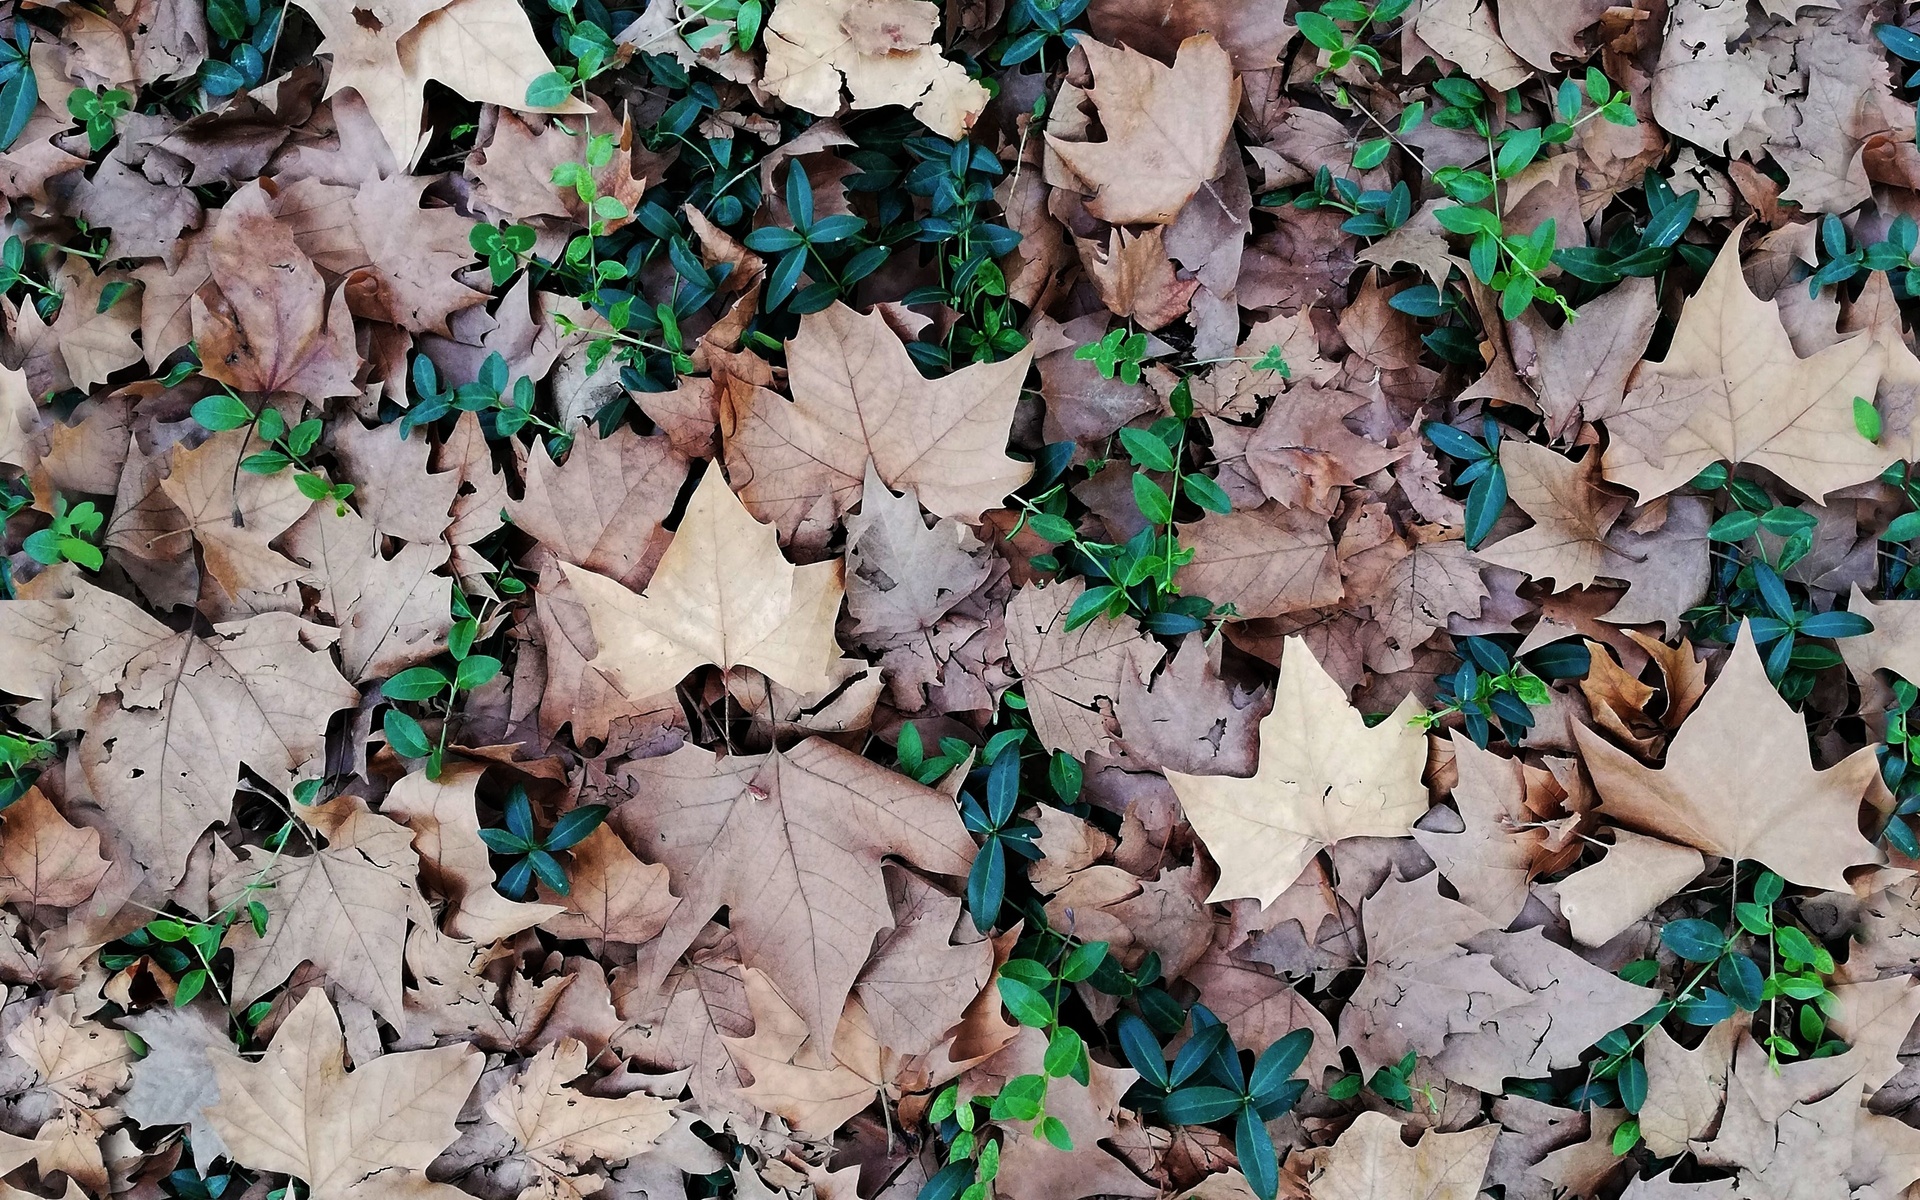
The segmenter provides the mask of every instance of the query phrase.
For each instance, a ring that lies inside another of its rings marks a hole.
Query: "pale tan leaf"
[[[335,1012],[323,989],[311,988],[278,1030],[261,1061],[215,1059],[221,1102],[205,1111],[236,1162],[260,1170],[295,1175],[307,1184],[315,1200],[424,1200],[462,1196],[457,1188],[427,1182],[423,1171],[459,1134],[454,1122],[483,1067],[483,1056],[464,1045],[380,1056],[349,1073],[344,1066],[345,1045]]]
[[[795,568],[781,554],[773,528],[754,521],[716,468],[710,468],[690,501],[682,522],[643,594],[635,594],[607,577],[567,564],[564,571],[590,618],[600,652],[591,662],[620,682],[630,696],[646,696],[668,691],[695,668],[704,664],[750,667],[791,689],[807,694],[827,685],[838,651],[833,629],[842,594],[842,564],[839,559]]]
[[[1288,637],[1272,713],[1262,722],[1259,768],[1251,779],[1167,774],[1196,833],[1220,868],[1220,880],[1208,900],[1251,897],[1269,905],[1298,878],[1314,855],[1345,837],[1403,837],[1429,805],[1422,777],[1427,755],[1425,734],[1408,723],[1420,706],[1412,696],[1371,729],[1302,639]]]

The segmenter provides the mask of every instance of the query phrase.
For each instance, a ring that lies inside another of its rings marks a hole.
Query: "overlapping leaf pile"
[[[1495,0],[292,0],[0,3],[0,317],[0,1163],[9,1195],[274,1200],[770,1197],[1061,1200],[1105,1196],[1351,1200],[1896,1197],[1920,1188],[1920,786],[1907,729],[1920,684],[1920,364],[1905,324],[1920,289],[1912,18],[1860,0]]]

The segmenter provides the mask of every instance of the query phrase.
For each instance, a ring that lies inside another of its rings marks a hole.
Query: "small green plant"
[[[557,14],[553,29],[553,44],[571,56],[573,60],[535,78],[527,88],[525,99],[529,106],[543,108],[564,105],[578,87],[584,92],[584,85],[616,64],[620,51],[609,31],[601,22],[578,17],[579,0],[547,0],[548,6]]]
[[[1348,213],[1341,226],[1342,231],[1361,237],[1381,237],[1402,226],[1411,216],[1413,209],[1412,193],[1405,181],[1397,182],[1391,190],[1378,189],[1364,190],[1354,180],[1334,176],[1329,168],[1321,166],[1316,171],[1311,185],[1304,186],[1290,196],[1284,191],[1262,199],[1262,203],[1286,203],[1303,210],[1326,208]],[[1391,137],[1361,143],[1355,154],[1355,166],[1364,170],[1378,163],[1372,152],[1373,147],[1391,147]],[[1402,125],[1407,126],[1406,116],[1418,117],[1418,110],[1411,106],[1403,114]]]
[[[1126,976],[1109,959],[1107,942],[1077,942],[1040,924],[1038,938],[1022,939],[1052,949],[1040,958],[1014,957],[1001,968],[996,982],[1001,1001],[1019,1024],[1040,1030],[1047,1040],[1042,1073],[1012,1077],[995,1093],[962,1099],[955,1084],[939,1092],[928,1114],[941,1138],[948,1143],[947,1162],[921,1189],[917,1200],[983,1200],[999,1165],[998,1143],[988,1139],[990,1122],[1029,1123],[1034,1136],[1065,1152],[1075,1148],[1065,1123],[1045,1110],[1051,1080],[1071,1080],[1084,1088],[1090,1080],[1090,1061],[1084,1040],[1076,1030],[1061,1022],[1060,1009],[1066,984],[1091,981],[1104,967],[1109,975]]]
[[[1188,382],[1183,378],[1170,395],[1173,413],[1145,430],[1123,427],[1117,437],[1134,470],[1130,484],[1134,501],[1147,524],[1122,545],[1085,541],[1066,516],[1067,486],[1056,481],[1032,498],[1013,497],[1022,514],[1007,538],[1027,526],[1040,538],[1063,547],[1063,553],[1092,583],[1070,608],[1065,627],[1071,631],[1102,616],[1112,619],[1132,611],[1155,633],[1174,636],[1202,629],[1209,617],[1234,615],[1202,597],[1181,596],[1175,583],[1176,571],[1194,558],[1193,548],[1180,546],[1174,521],[1176,496],[1209,513],[1230,512],[1230,498],[1215,480],[1189,468],[1184,458],[1193,409]],[[1033,559],[1039,569],[1060,569],[1063,560],[1050,555]],[[1155,475],[1168,476],[1164,485]]]
[[[854,263],[837,276],[822,249],[849,241],[865,229],[864,219],[852,214],[815,215],[813,187],[802,163],[790,162],[784,189],[790,227],[766,226],[752,231],[743,241],[747,248],[760,253],[780,255],[769,270],[765,303],[770,312],[793,297],[792,310],[798,313],[818,311],[846,293],[847,287],[885,262],[885,247],[870,247],[879,252]],[[811,260],[821,280],[796,294],[799,283]]]
[[[1508,489],[1499,457],[1499,446],[1502,436],[1500,424],[1491,417],[1482,417],[1482,437],[1477,438],[1453,426],[1437,421],[1428,421],[1421,430],[1439,451],[1466,464],[1455,474],[1453,485],[1469,488],[1465,503],[1465,543],[1470,548],[1478,548],[1491,532],[1506,504]]]
[[[133,94],[123,89],[90,90],[77,88],[68,95],[67,106],[70,115],[85,129],[91,151],[97,153],[114,139],[117,121],[129,111],[133,101]]]
[[[495,224],[476,224],[469,232],[469,245],[487,264],[493,285],[498,290],[524,265],[523,260],[534,248],[537,238],[536,232],[530,225],[510,224],[503,227]]]
[[[1700,641],[1732,643],[1744,620],[1762,654],[1769,679],[1788,701],[1799,704],[1811,691],[1818,672],[1841,664],[1839,652],[1815,639],[1835,639],[1871,633],[1874,624],[1865,617],[1842,610],[1812,611],[1810,595],[1799,585],[1788,583],[1784,576],[1812,550],[1817,518],[1799,509],[1774,504],[1757,485],[1732,476],[1724,464],[1715,464],[1696,476],[1692,485],[1704,491],[1726,491],[1734,508],[1716,520],[1708,530],[1715,566],[1709,601],[1682,614]]]
[[[1777,907],[1785,893],[1785,880],[1768,870],[1754,878],[1749,900],[1738,900],[1740,879],[1736,861],[1729,884],[1730,922],[1726,927],[1698,917],[1668,921],[1660,932],[1662,946],[1684,965],[1680,973],[1689,975],[1676,993],[1656,1005],[1635,1025],[1608,1033],[1596,1046],[1603,1056],[1592,1065],[1585,1100],[1604,1104],[1616,1097],[1631,1116],[1614,1135],[1614,1153],[1626,1153],[1640,1138],[1637,1116],[1646,1100],[1648,1079],[1640,1048],[1652,1031],[1670,1015],[1695,1027],[1711,1027],[1742,1011],[1755,1014],[1755,1034],[1776,1070],[1781,1059],[1829,1056],[1847,1049],[1827,1028],[1838,1004],[1826,981],[1836,968],[1831,954],[1798,926],[1782,919]],[[1649,959],[1628,964],[1618,974],[1644,987],[1659,977],[1659,962]],[[1755,960],[1764,951],[1765,968]]]
[[[1365,1081],[1357,1072],[1348,1072],[1328,1087],[1326,1093],[1329,1099],[1344,1101],[1354,1099],[1365,1088],[1389,1103],[1404,1110],[1414,1111],[1417,1097],[1425,1103],[1430,1113],[1439,1114],[1440,1101],[1432,1086],[1416,1087],[1411,1083],[1417,1066],[1417,1052],[1410,1051],[1397,1062],[1380,1067]]]
[[[257,435],[270,449],[244,456],[238,466],[249,474],[270,475],[294,468],[294,482],[301,494],[311,501],[333,503],[338,515],[346,515],[346,499],[355,491],[354,485],[331,481],[306,461],[316,446],[325,426],[321,417],[309,418],[289,427],[281,411],[268,405],[256,412],[232,392],[220,392],[197,401],[190,410],[197,423],[216,433],[248,426],[250,438]]]
[[[982,839],[968,876],[966,906],[978,931],[989,932],[999,919],[1005,896],[1009,854],[1030,862],[1041,857],[1035,841],[1040,831],[1035,824],[1016,816],[1021,786],[1021,759],[1016,740],[1014,745],[1003,745],[985,770],[984,803],[971,791],[963,791],[960,798],[962,818],[969,832]]]
[[[104,561],[102,551],[91,539],[98,533],[104,521],[104,515],[91,500],[69,506],[64,497],[55,496],[51,526],[28,535],[22,548],[35,561],[48,565],[69,561],[88,570],[99,571]]]
[[[1507,649],[1490,637],[1472,636],[1455,639],[1463,661],[1457,671],[1437,677],[1435,709],[1413,716],[1411,723],[1420,728],[1430,728],[1453,714],[1461,714],[1468,737],[1485,750],[1495,729],[1511,744],[1518,745],[1535,722],[1531,709],[1550,703],[1547,680],[1584,676],[1590,668],[1590,652],[1583,646],[1567,642],[1551,643],[1528,654],[1525,663],[1510,656]]]
[[[1592,285],[1608,285],[1629,277],[1656,277],[1669,268],[1676,253],[1703,273],[1712,260],[1706,248],[1683,244],[1679,240],[1693,220],[1700,192],[1675,193],[1666,181],[1649,168],[1642,180],[1649,216],[1644,226],[1628,222],[1618,225],[1604,244],[1555,250],[1552,261],[1575,278]]]
[[[1143,367],[1147,358],[1148,340],[1146,333],[1131,332],[1124,327],[1116,327],[1108,332],[1100,341],[1077,347],[1074,356],[1076,360],[1093,362],[1102,377],[1110,380],[1118,377],[1122,382],[1132,385],[1140,382]]]
[[[1356,61],[1369,65],[1376,73],[1384,70],[1381,56],[1365,41],[1369,28],[1389,25],[1410,9],[1412,0],[1383,0],[1380,4],[1370,5],[1358,0],[1330,0],[1317,11],[1301,10],[1294,17],[1301,34],[1313,45],[1327,52],[1329,61],[1315,78],[1322,79]],[[1342,23],[1353,26],[1352,30],[1343,27]]]
[[[584,805],[566,811],[543,837],[535,831],[530,800],[523,785],[514,785],[504,808],[504,828],[482,828],[479,835],[493,853],[514,860],[497,882],[495,889],[512,899],[523,899],[530,894],[535,877],[559,895],[570,895],[570,881],[561,856],[602,826],[610,808],[604,805]]]
[[[562,457],[573,440],[571,434],[552,425],[534,412],[536,393],[532,378],[523,376],[509,382],[506,360],[500,353],[492,352],[483,360],[475,381],[455,387],[443,387],[433,361],[425,354],[415,354],[410,372],[416,400],[397,420],[403,437],[410,436],[412,429],[430,424],[456,412],[474,412],[479,416],[483,434],[492,440],[512,436],[530,424],[544,432],[550,454]]]
[[[1012,66],[1038,57],[1041,70],[1046,70],[1047,48],[1054,38],[1063,38],[1069,26],[1085,12],[1090,0],[1014,0],[1007,10],[1006,33],[993,50],[1001,66]]]
[[[457,641],[450,637],[449,656],[455,661],[452,674],[434,665],[413,667],[396,674],[382,685],[383,696],[392,701],[427,703],[440,702],[442,719],[438,738],[430,741],[417,718],[389,705],[382,726],[389,746],[401,757],[412,760],[425,759],[427,776],[436,780],[441,775],[448,735],[460,696],[492,681],[504,666],[496,656],[471,653],[472,639],[471,634]]]
[[[32,27],[17,15],[13,21],[11,38],[0,37],[0,151],[10,150],[28,124],[39,103],[39,90],[30,59]]]
[[[265,77],[267,58],[277,41],[285,11],[285,5],[275,5],[263,0],[206,0],[206,24],[216,40],[212,50],[199,69],[197,80],[210,97],[224,97],[243,89],[257,86]]]
[[[1920,858],[1920,840],[1907,820],[1920,812],[1920,771],[1914,771],[1914,744],[1917,734],[1909,725],[1911,713],[1920,690],[1905,679],[1895,679],[1892,685],[1893,699],[1887,713],[1887,726],[1883,741],[1876,749],[1884,784],[1896,799],[1896,809],[1889,817],[1881,836],[1908,858]]]
[[[1227,1028],[1207,1007],[1196,1004],[1191,1011],[1192,1033],[1170,1062],[1147,1020],[1128,1012],[1120,1018],[1117,1037],[1128,1062],[1141,1077],[1128,1097],[1173,1125],[1231,1125],[1239,1165],[1256,1197],[1273,1200],[1278,1191],[1278,1156],[1265,1123],[1289,1113],[1305,1090],[1306,1082],[1292,1078],[1311,1048],[1312,1032],[1302,1028],[1273,1041],[1246,1070]]]
[[[54,746],[50,741],[0,732],[0,809],[4,809],[18,799],[35,784],[43,766],[51,763],[55,756]]]

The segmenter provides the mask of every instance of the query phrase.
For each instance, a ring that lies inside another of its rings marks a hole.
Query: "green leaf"
[[[533,108],[551,108],[565,105],[571,96],[571,86],[568,80],[556,71],[550,71],[539,76],[528,85],[525,96],[527,106]]]
[[[1200,508],[1218,514],[1225,514],[1231,511],[1231,499],[1214,479],[1195,473],[1190,473],[1182,476],[1180,482],[1182,494]]]
[[[1707,536],[1711,541],[1726,542],[1740,542],[1753,535],[1760,525],[1760,515],[1742,510],[1736,510],[1721,517],[1710,526]]]
[[[1036,1131],[1040,1137],[1058,1150],[1069,1153],[1074,1149],[1071,1135],[1064,1123],[1058,1118],[1050,1115],[1041,1120],[1036,1127]]]
[[[191,1002],[204,988],[208,980],[208,972],[203,968],[194,968],[181,977],[173,1001],[174,1008],[183,1007]]]
[[[383,693],[390,699],[406,701],[422,701],[435,698],[451,686],[451,682],[445,674],[437,668],[422,666],[407,669],[388,679],[382,686]]]
[[[1464,235],[1486,233],[1498,236],[1500,232],[1500,223],[1497,215],[1486,209],[1461,205],[1435,210],[1435,219],[1449,232]]]
[[[1109,944],[1103,940],[1081,944],[1073,949],[1067,956],[1060,969],[1060,978],[1069,982],[1079,982],[1091,977],[1106,959],[1109,952]]]
[[[1357,144],[1352,155],[1352,166],[1357,170],[1370,170],[1384,161],[1392,149],[1392,138],[1380,137],[1363,141]]]
[[[1135,465],[1153,471],[1173,471],[1176,465],[1171,449],[1161,438],[1146,431],[1128,427],[1119,430],[1119,437],[1129,457]]]
[[[1043,1057],[1043,1069],[1049,1077],[1064,1078],[1077,1073],[1081,1068],[1086,1055],[1085,1045],[1079,1034],[1069,1027],[1061,1026],[1054,1030]]]
[[[1629,1118],[1616,1128],[1611,1141],[1611,1149],[1616,1157],[1624,1155],[1640,1141],[1640,1124],[1637,1118]]]
[[[1790,968],[1813,963],[1818,953],[1811,939],[1798,927],[1785,926],[1778,929],[1775,935],[1776,945]]]
[[[1661,930],[1661,941],[1670,951],[1689,962],[1704,963],[1713,961],[1725,950],[1726,939],[1720,928],[1706,921],[1695,918],[1688,918],[1668,922]]]
[[[1079,761],[1062,751],[1054,751],[1049,764],[1049,782],[1057,798],[1064,804],[1073,804],[1078,798],[1083,784],[1084,770]],[[902,725],[903,732],[912,725]]]
[[[1302,35],[1313,45],[1328,51],[1338,50],[1346,44],[1345,35],[1333,21],[1317,12],[1301,11],[1295,15],[1295,22]]]
[[[1044,1075],[1032,1074],[1013,1077],[1004,1084],[990,1107],[990,1116],[996,1120],[1033,1120],[1039,1116],[1043,1107],[1049,1081]]]
[[[1172,503],[1166,492],[1146,474],[1136,472],[1132,479],[1133,495],[1140,512],[1150,523],[1158,525],[1170,522],[1173,515]]]
[[[499,659],[489,655],[472,655],[458,664],[454,685],[458,690],[471,691],[488,683],[500,673],[503,665]]]
[[[223,393],[203,397],[192,406],[191,413],[195,421],[210,431],[221,432],[241,427],[254,420],[254,414],[239,398]]]
[[[1881,417],[1873,403],[1863,397],[1857,396],[1853,398],[1853,409],[1856,428],[1862,437],[1871,442],[1878,442],[1882,431]]]
[[[1052,1023],[1054,1014],[1052,1006],[1041,992],[1027,983],[1006,977],[1004,973],[997,983],[1002,1000],[1008,1010],[1020,1024],[1042,1029]]]
[[[403,758],[416,759],[426,757],[433,748],[419,723],[411,716],[396,709],[389,708],[383,718],[383,729],[387,742],[394,752]]]

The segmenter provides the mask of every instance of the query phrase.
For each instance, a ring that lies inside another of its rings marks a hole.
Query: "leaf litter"
[[[922,1200],[1891,1197],[1920,1188],[1920,827],[1910,716],[1920,695],[1920,531],[1916,100],[1920,23],[1896,5],[1280,0],[711,0],[116,0],[0,7],[0,861],[0,1172],[12,1197]]]

